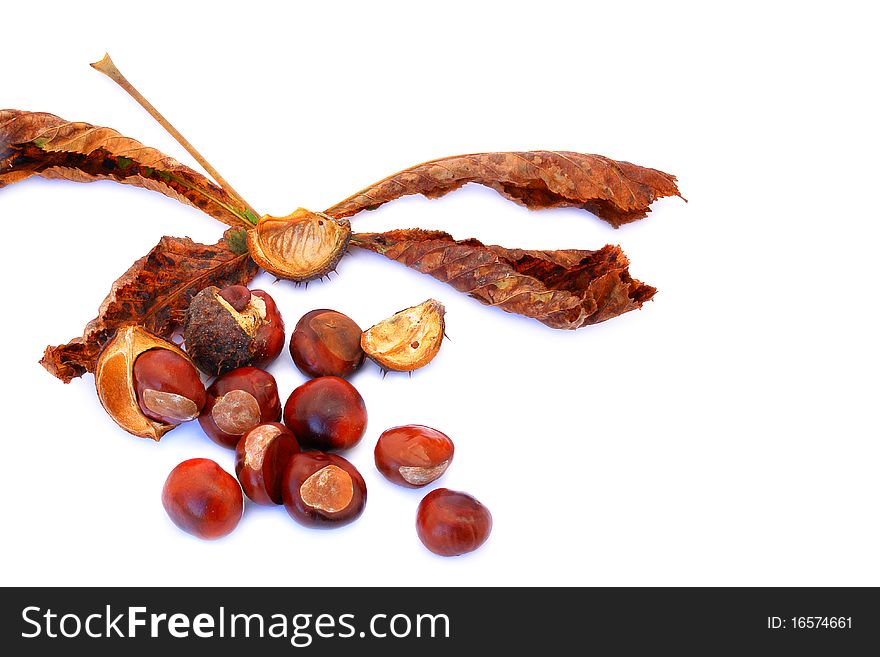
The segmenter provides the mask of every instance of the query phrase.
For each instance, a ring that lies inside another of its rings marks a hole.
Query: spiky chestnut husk
[[[323,213],[314,213],[299,207],[293,214],[284,217],[262,216],[254,229],[248,230],[247,239],[250,256],[260,267],[280,278],[292,280],[299,283],[319,278],[333,270],[346,251],[352,234],[350,223],[347,219],[337,219]]]
[[[261,290],[251,290],[249,297],[241,301],[238,295],[230,294],[231,288],[220,289],[213,286],[204,289],[194,297],[188,309],[184,323],[183,334],[186,351],[198,367],[207,374],[217,376],[234,369],[248,365],[264,367],[277,357],[284,345],[284,326],[283,321],[271,296]]]
[[[103,407],[110,416],[121,428],[134,435],[158,441],[164,434],[174,428],[176,424],[157,421],[146,416],[140,408],[134,381],[134,365],[140,355],[154,349],[165,349],[189,360],[187,355],[175,345],[156,336],[138,326],[129,326],[120,329],[104,348],[96,363],[95,378],[97,393]]]
[[[428,364],[438,353],[444,336],[445,326],[445,307],[438,301],[430,299],[423,303],[403,310],[367,329],[361,336],[361,345],[366,355],[384,369],[392,371],[412,371]]]

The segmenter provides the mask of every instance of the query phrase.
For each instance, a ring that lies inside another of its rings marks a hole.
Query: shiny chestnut
[[[488,509],[469,494],[442,488],[429,493],[421,502],[418,508],[416,526],[418,536],[428,550],[442,556],[455,556],[471,552],[479,548],[488,538],[492,528],[492,517]]]
[[[235,448],[245,433],[257,425],[281,420],[281,405],[276,382],[273,376],[265,371],[249,365],[231,371],[217,378],[208,388],[204,407],[198,420],[206,434],[217,443],[229,448]]]
[[[177,424],[194,419],[198,416],[206,402],[205,388],[196,369],[188,359],[170,350],[158,348],[146,351],[138,356],[133,365],[133,383],[139,407],[146,416],[157,421],[172,424]]]
[[[282,496],[285,507],[292,518],[306,527],[329,528],[345,525],[357,519],[365,508],[367,491],[363,478],[354,465],[340,456],[319,452],[303,452],[293,456],[289,462],[284,477]]]
[[[293,360],[298,369],[308,377],[335,376],[346,378],[354,373],[364,362],[365,354],[361,347],[361,328],[349,317],[336,311],[327,309],[317,309],[307,313],[300,319],[291,335],[289,349]]]
[[[450,464],[454,454],[454,444],[447,435],[435,429],[420,425],[405,425],[388,429],[380,435],[374,451],[374,457],[377,468],[389,481],[406,487],[415,488],[427,485],[442,476]]]
[[[246,495],[256,503],[264,505],[281,504],[283,476],[287,466],[293,455],[299,453],[300,448],[292,432],[282,424],[274,422],[257,425],[245,433],[237,445],[235,466],[236,474]]]
[[[251,296],[263,300],[266,310],[266,315],[261,325],[255,333],[252,364],[257,367],[263,368],[268,366],[282,352],[285,342],[285,327],[280,313],[272,297],[266,292],[262,290],[251,290]]]
[[[286,402],[284,409],[284,422],[293,432],[302,447],[323,450],[338,450],[347,449],[358,443],[364,434],[367,422],[367,415],[364,400],[355,388],[344,379],[337,377],[321,377],[307,382],[294,390]]]
[[[182,462],[171,471],[164,485],[162,493],[162,503],[171,520],[182,530],[202,539],[211,540],[227,535],[238,525],[243,511],[243,499],[241,489],[236,479],[226,472],[215,462],[209,459],[197,458]]]

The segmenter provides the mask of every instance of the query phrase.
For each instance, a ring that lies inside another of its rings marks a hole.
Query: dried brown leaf
[[[35,175],[84,182],[107,179],[156,191],[201,210],[228,225],[250,227],[258,219],[208,178],[168,156],[112,129],[79,122],[68,122],[52,114],[17,110],[0,110],[0,188]]]
[[[597,251],[579,250],[537,251],[488,246],[474,239],[456,241],[446,232],[415,229],[406,229],[380,233],[356,233],[350,245],[374,251],[447,283],[484,303],[511,312],[531,317],[553,328],[573,329],[603,321],[639,307],[656,293],[656,289],[631,277],[628,270],[628,260],[619,246],[608,245]]]
[[[86,372],[93,372],[100,351],[121,326],[138,325],[158,336],[169,339],[182,323],[191,298],[204,288],[213,285],[220,287],[249,283],[259,270],[248,255],[243,229],[228,229],[221,240],[213,245],[198,244],[187,238],[164,237],[148,254],[134,263],[113,285],[110,292],[101,305],[98,316],[86,326],[83,335],[63,345],[47,348],[41,363],[49,372],[66,383]]]
[[[557,151],[531,151],[521,152],[482,153],[456,156],[434,160],[403,170],[376,183],[326,210],[327,214],[338,218],[351,216],[365,209],[374,209],[387,202],[406,195],[422,194],[429,198],[437,198],[470,182],[491,187],[507,198],[531,209],[572,206],[589,210],[616,227],[645,217],[653,200],[668,196],[680,196],[675,177],[664,172],[596,155]]]

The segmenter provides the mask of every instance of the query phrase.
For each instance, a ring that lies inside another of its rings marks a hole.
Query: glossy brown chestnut
[[[424,486],[436,480],[446,471],[452,460],[454,452],[453,442],[447,435],[435,429],[420,425],[405,425],[389,429],[382,433],[377,442],[374,453],[375,462],[378,469],[389,481],[406,487],[415,488]]]
[[[282,318],[272,297],[266,292],[262,290],[251,290],[251,294],[264,301],[266,308],[266,316],[262,325],[258,328],[254,339],[253,358],[252,364],[257,367],[263,368],[269,365],[281,352],[285,343],[285,328]]]
[[[442,488],[429,493],[421,502],[418,509],[416,524],[417,533],[424,546],[436,554],[443,556],[455,556],[471,552],[479,548],[487,539],[492,529],[492,517],[488,509],[469,494]]]
[[[217,378],[208,388],[204,407],[199,418],[200,424],[207,435],[218,444],[234,449],[246,432],[259,424],[279,421],[281,417],[281,405],[276,382],[273,376],[265,371],[249,365],[231,371]]]
[[[274,422],[259,425],[251,429],[241,438],[236,449],[236,474],[246,495],[256,503],[264,505],[281,504],[283,476],[290,459],[301,450],[292,432],[282,424]]]
[[[367,421],[367,414],[363,398],[351,384],[339,377],[321,377],[307,382],[294,390],[286,402],[284,409],[284,422],[294,433],[301,447],[318,449],[326,451],[347,449],[358,443],[365,432]]]
[[[196,458],[182,462],[171,471],[164,485],[162,493],[162,503],[171,520],[182,530],[197,537],[208,540],[217,539],[230,533],[239,523],[243,510],[243,501],[241,489],[235,478],[224,470],[215,462],[208,459]]]
[[[282,489],[283,504],[292,518],[305,526],[321,528],[331,528],[348,524],[360,516],[366,504],[366,486],[362,476],[350,462],[340,456],[318,452],[303,452],[292,456],[285,471]]]
[[[344,314],[328,309],[317,309],[305,314],[298,322],[291,336],[289,348],[293,360],[298,369],[309,377],[334,376],[346,378],[355,372],[364,363],[365,355],[360,344],[362,330],[354,321]]]
[[[135,391],[140,409],[148,417],[154,420],[171,424],[177,424],[194,419],[198,416],[205,404],[206,399],[205,388],[195,367],[184,357],[170,350],[158,348],[149,350],[139,355],[133,364],[133,378]]]
[[[285,340],[283,320],[272,297],[262,290],[250,290],[243,286],[237,285],[220,289],[214,286],[210,286],[200,291],[191,301],[184,320],[183,333],[187,354],[202,371],[213,376],[222,374],[238,367],[249,365],[264,367],[277,357],[283,348]]]

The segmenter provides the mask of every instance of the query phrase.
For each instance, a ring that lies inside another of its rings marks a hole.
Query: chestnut
[[[382,433],[377,442],[374,453],[375,462],[378,469],[389,481],[406,487],[415,488],[424,486],[436,480],[446,471],[452,460],[454,452],[453,442],[447,435],[435,429],[421,425],[404,425],[389,429]]]
[[[281,405],[276,382],[273,376],[267,372],[256,367],[246,366],[227,372],[216,379],[208,388],[204,407],[198,421],[206,434],[215,442],[223,446],[234,449],[246,432],[259,424],[278,421],[281,417]]]
[[[327,309],[316,309],[307,313],[300,319],[291,335],[289,350],[293,360],[298,369],[308,377],[335,376],[346,378],[355,372],[363,364],[365,356],[360,343],[362,330],[350,317],[336,311]]]
[[[367,415],[364,400],[355,388],[347,381],[338,377],[329,376],[316,378],[301,385],[292,392],[284,407],[284,422],[293,432],[302,447],[324,450],[338,450],[347,449],[358,443],[364,434],[367,422]]]
[[[283,348],[285,340],[283,321],[275,303],[269,294],[261,290],[250,290],[243,286],[237,285],[220,289],[214,286],[207,287],[193,297],[184,320],[183,333],[186,351],[198,367],[207,374],[216,376],[236,368],[248,365],[265,367],[277,357]]]
[[[136,325],[129,325],[118,329],[104,346],[95,364],[95,386],[101,404],[111,418],[123,429],[134,435],[159,441],[164,434],[177,426],[177,422],[158,421],[146,415],[140,405],[135,381],[134,366],[140,356],[151,350],[167,351],[178,356],[180,360],[190,364],[188,370],[179,363],[173,367],[178,372],[195,372],[195,367],[190,362],[188,356],[176,345],[155,335]],[[192,396],[186,398],[198,407],[200,394],[194,380],[184,393]],[[176,417],[188,415],[187,408],[189,404],[182,399],[175,410]],[[141,363],[143,383],[150,369],[144,366],[150,359]],[[148,403],[155,402],[154,393],[147,393]],[[186,373],[181,377],[188,380],[192,374]],[[140,391],[157,389],[148,386]]]
[[[245,433],[237,445],[235,466],[236,474],[246,495],[257,504],[269,505],[282,503],[282,482],[285,469],[293,455],[301,450],[292,432],[282,424],[273,422],[257,425]]]
[[[243,499],[241,489],[235,478],[210,459],[195,458],[180,463],[169,474],[162,491],[162,503],[171,520],[182,530],[202,539],[211,540],[227,535],[238,525],[243,511]]]
[[[195,419],[205,405],[206,395],[204,386],[196,369],[188,359],[170,350],[159,348],[154,348],[141,353],[136,359],[133,366],[133,381],[138,404],[144,415],[156,421],[171,424],[177,424]]]
[[[488,509],[469,494],[442,488],[430,492],[419,504],[416,523],[417,535],[428,550],[442,556],[455,556],[471,552],[479,548],[487,539],[492,529],[492,517]]]
[[[366,486],[363,478],[353,464],[338,455],[319,452],[302,452],[293,456],[290,460],[284,475],[282,490],[283,504],[292,518],[305,526],[323,528],[337,527],[350,523],[360,516],[366,504]]]

